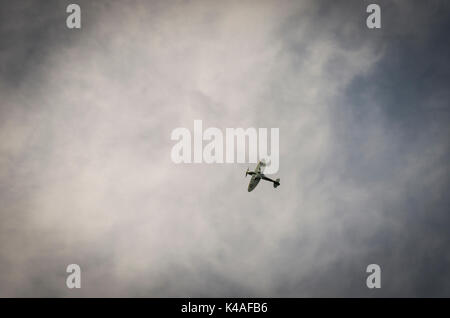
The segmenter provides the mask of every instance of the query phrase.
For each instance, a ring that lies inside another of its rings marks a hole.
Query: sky
[[[0,1],[0,297],[450,297],[450,163],[449,122],[450,45],[446,31],[450,26],[450,2],[442,0],[420,1],[203,1],[75,1],[81,8],[81,29],[66,28],[68,1]],[[195,119],[202,120],[204,128],[279,128],[280,169],[273,177],[282,179],[278,189],[263,181],[249,194],[245,170],[253,164],[175,164],[171,159],[171,132],[179,126],[192,130]],[[381,29],[366,28],[366,6],[373,2],[381,5]],[[70,263],[81,266],[81,289],[66,288],[66,268]],[[366,288],[366,266],[377,263],[381,269],[381,289]]]

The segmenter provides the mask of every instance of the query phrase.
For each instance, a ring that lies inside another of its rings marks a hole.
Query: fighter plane
[[[249,171],[249,167],[247,170],[245,176],[250,175],[252,176],[248,187],[248,192],[251,192],[258,184],[261,179],[272,182],[275,189],[276,188],[280,185],[280,179],[273,180],[267,177],[263,174],[263,171],[266,165],[266,163],[262,160],[260,161],[259,161],[256,167],[255,171]]]

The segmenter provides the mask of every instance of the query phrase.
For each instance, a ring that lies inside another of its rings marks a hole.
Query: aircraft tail
[[[277,188],[280,184],[280,180],[278,177],[278,180],[277,178],[273,184],[274,188]]]

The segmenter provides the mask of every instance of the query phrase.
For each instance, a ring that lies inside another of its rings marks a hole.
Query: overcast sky
[[[448,38],[450,5],[448,1],[138,1],[75,1],[81,6],[82,29],[69,31],[65,26],[67,1],[0,1],[0,296],[50,297],[93,296],[169,297],[174,296],[349,297],[450,296],[450,127],[449,123],[450,45]],[[193,130],[193,119],[202,119],[204,127],[280,128],[280,169],[275,176],[282,179],[276,191],[269,182],[261,182],[253,192],[247,193],[248,180],[243,177],[249,164],[173,164],[170,155],[174,144],[169,135],[177,126]],[[372,2],[381,5],[382,29],[370,31],[366,26],[366,6]],[[66,265],[76,263],[82,268],[82,289],[66,288]],[[382,289],[371,290],[366,287],[366,265],[380,264]]]

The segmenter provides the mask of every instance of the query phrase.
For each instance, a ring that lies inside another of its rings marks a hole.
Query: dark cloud
[[[365,26],[367,1],[165,2],[82,1],[82,30],[65,29],[65,1],[2,2],[0,25],[0,139],[0,296],[274,296],[364,296],[450,296],[449,209],[449,129],[448,121],[449,45],[447,39],[449,4],[444,1],[378,1],[382,8],[382,30],[368,30]],[[203,119],[205,127],[280,127],[280,187],[275,191],[264,183],[249,195],[243,173],[248,165],[175,165],[170,161],[171,131],[180,125],[192,130],[194,119]],[[82,266],[82,289],[70,290],[65,287],[65,266],[73,262]],[[382,289],[370,291],[365,285],[367,264],[378,263],[382,268]]]

